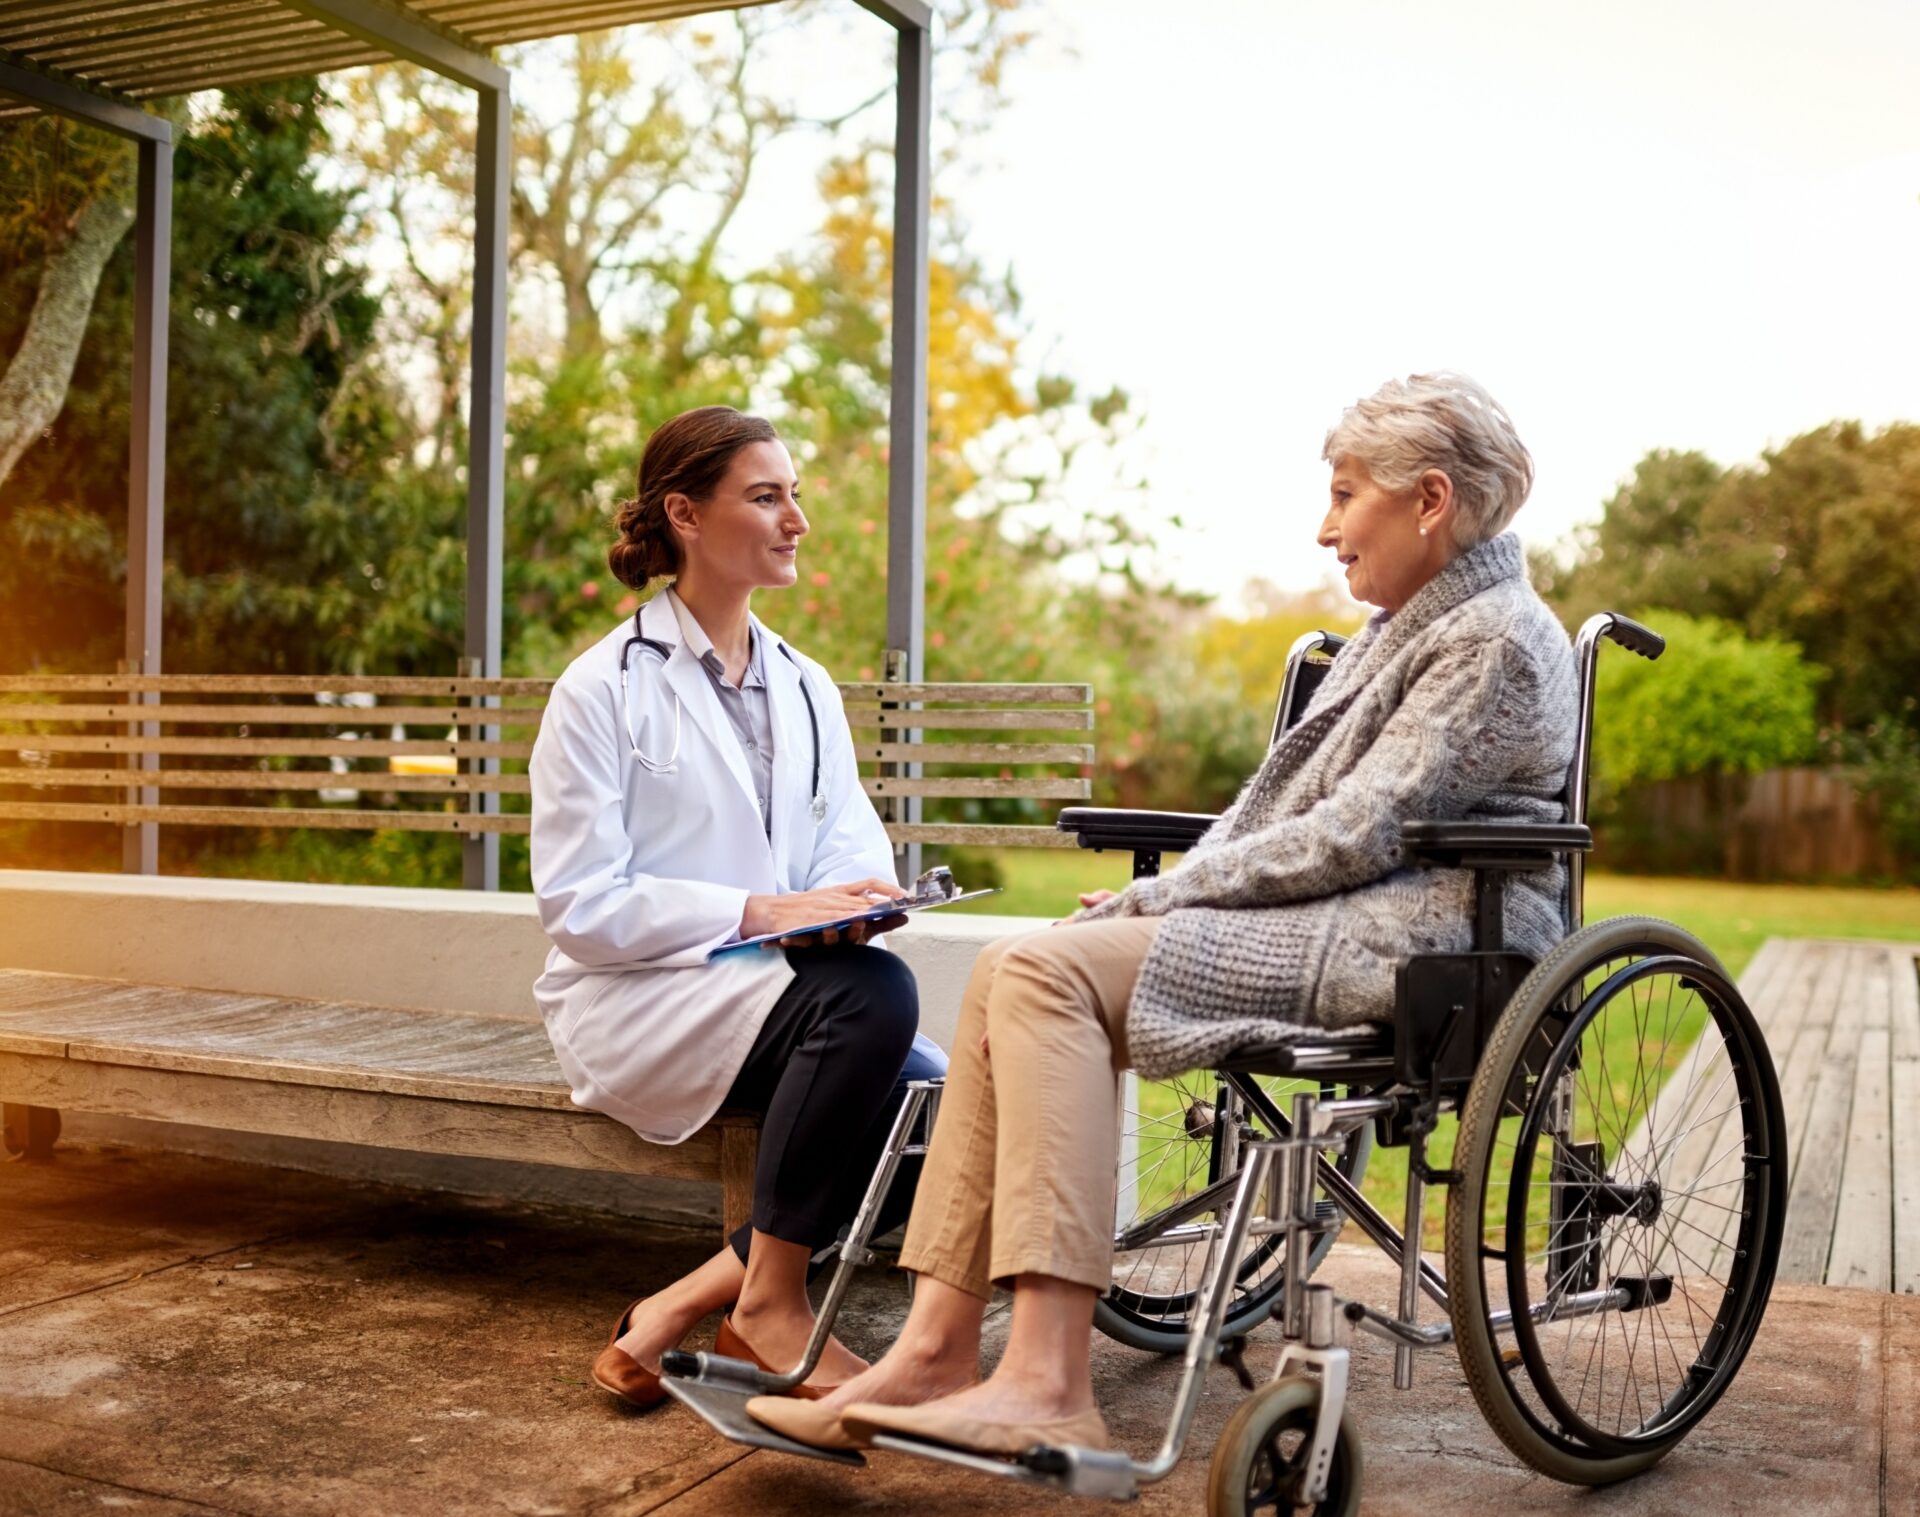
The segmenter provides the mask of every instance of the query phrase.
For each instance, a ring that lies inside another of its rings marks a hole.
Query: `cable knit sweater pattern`
[[[1576,721],[1577,679],[1568,635],[1528,584],[1521,542],[1509,532],[1460,555],[1394,613],[1378,613],[1338,655],[1301,721],[1273,747],[1230,808],[1172,872],[1139,881],[1075,921],[1127,914],[1164,916],[1127,1011],[1127,1038],[1136,1070],[1152,1078],[1207,1065],[1240,1047],[1312,1029],[1358,1029],[1390,1015],[1396,965],[1411,953],[1464,951],[1471,943],[1471,874],[1466,871],[1402,866],[1400,824],[1414,819],[1560,822]],[[1512,875],[1505,917],[1508,946],[1539,957],[1564,935],[1564,868]]]

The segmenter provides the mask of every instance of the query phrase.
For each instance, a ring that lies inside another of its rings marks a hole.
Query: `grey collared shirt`
[[[771,806],[773,743],[769,695],[765,675],[763,640],[749,627],[750,648],[748,666],[739,688],[726,678],[724,661],[694,617],[670,587],[664,591],[675,614],[684,641],[705,670],[745,756],[767,836],[771,841]]]

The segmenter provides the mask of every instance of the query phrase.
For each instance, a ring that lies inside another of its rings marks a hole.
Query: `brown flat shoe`
[[[623,1313],[609,1337],[608,1343],[593,1363],[590,1376],[594,1383],[624,1403],[642,1409],[650,1408],[670,1399],[657,1374],[648,1370],[614,1344],[627,1330],[632,1313],[642,1301],[635,1301]]]
[[[783,1374],[790,1366],[776,1368],[760,1357],[733,1327],[729,1316],[723,1318],[716,1334],[714,1352],[719,1356],[745,1360],[768,1374]],[[803,1383],[782,1394],[788,1397],[810,1401],[817,1400],[838,1389],[840,1381],[832,1385],[820,1386],[809,1383]]]
[[[871,1403],[856,1403],[844,1409],[840,1419],[848,1436],[869,1441],[878,1433],[897,1433],[966,1451],[1006,1458],[1016,1457],[1036,1445],[1107,1449],[1110,1445],[1109,1433],[1097,1408],[1068,1417],[1033,1423],[998,1423],[953,1413],[935,1403],[922,1406],[888,1406]]]

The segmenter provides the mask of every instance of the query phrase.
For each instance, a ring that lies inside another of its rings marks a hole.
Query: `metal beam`
[[[924,0],[856,0],[863,8],[901,30],[917,30],[930,34],[932,22],[931,6]]]
[[[501,674],[503,601],[505,361],[507,300],[506,286],[512,141],[510,92],[504,82],[499,88],[479,90],[476,156],[474,281],[472,311],[468,484],[465,652],[468,676],[496,679]],[[468,889],[499,889],[499,834],[489,832],[465,838],[462,876]],[[489,790],[472,795],[473,810],[498,812],[498,794]],[[481,773],[498,773],[498,760],[478,760],[471,766]],[[498,740],[498,727],[485,727],[476,734],[486,741]]]
[[[136,202],[135,298],[129,475],[125,666],[128,673],[158,676],[162,671],[165,458],[172,179],[172,143],[140,140]],[[123,872],[158,874],[158,824],[145,821],[123,832]],[[159,794],[151,785],[127,790],[128,804],[157,807]],[[131,756],[129,766],[137,770],[158,770],[157,754]],[[130,724],[128,734],[156,738],[160,729],[155,721]],[[131,694],[130,704],[157,704],[157,693]]]
[[[456,82],[479,91],[507,91],[509,72],[489,58],[479,45],[448,28],[432,26],[374,0],[280,0],[287,7]]]
[[[57,69],[28,64],[4,49],[0,49],[0,95],[9,95],[77,121],[96,126],[136,141],[172,145],[172,127],[170,121],[146,111],[132,99],[99,89]]]
[[[897,64],[888,510],[887,679],[919,684],[924,674],[929,295],[929,229],[931,85],[931,35],[925,25],[901,25],[898,21]],[[920,845],[908,844],[899,863],[902,882],[915,878],[920,868]],[[916,822],[921,818],[919,797],[902,797],[896,802],[895,821]],[[918,774],[917,764],[901,767],[903,777]],[[867,6],[883,15],[895,7]]]

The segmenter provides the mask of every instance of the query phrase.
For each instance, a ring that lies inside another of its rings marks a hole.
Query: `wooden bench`
[[[6,1102],[6,1147],[25,1158],[44,1161],[59,1133],[59,1110],[217,1126],[230,1130],[721,1183],[723,1221],[729,1232],[750,1214],[758,1128],[753,1115],[723,1113],[686,1143],[671,1148],[649,1143],[613,1119],[574,1107],[542,1025],[502,1017],[190,989],[0,968],[0,1095]]]
[[[257,996],[0,969],[0,1083],[9,1149],[38,1159],[52,1148],[61,1108],[466,1156],[504,1158],[654,1176],[719,1180],[729,1229],[749,1211],[757,1129],[751,1117],[724,1116],[683,1146],[651,1145],[610,1119],[573,1107],[541,1025],[497,1017]],[[523,679],[119,675],[0,677],[0,822],[526,833],[527,761],[551,681]],[[1073,847],[1044,817],[1044,804],[1088,798],[1092,691],[1085,685],[843,684],[866,786],[898,843]],[[1032,824],[965,815],[988,806],[1033,812]],[[961,814],[932,820],[913,814],[928,799]]]

